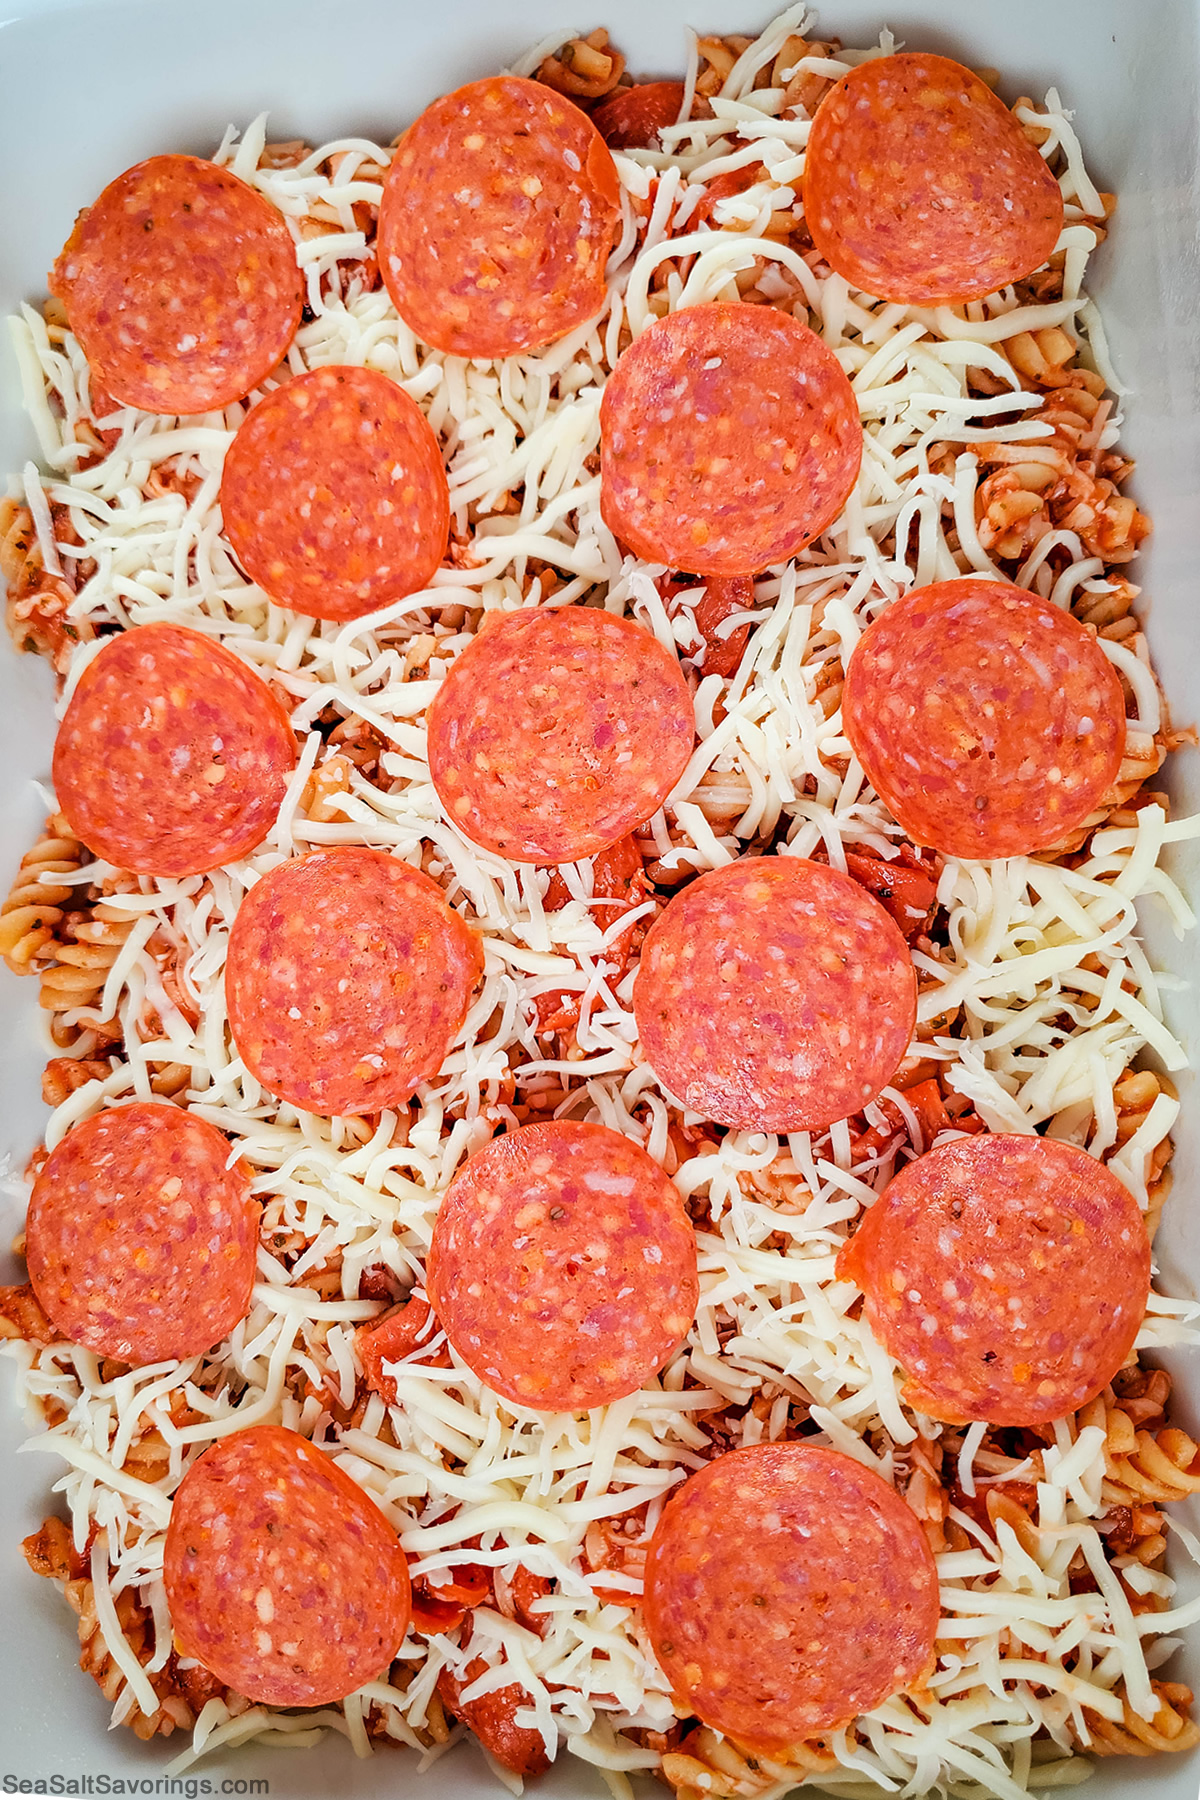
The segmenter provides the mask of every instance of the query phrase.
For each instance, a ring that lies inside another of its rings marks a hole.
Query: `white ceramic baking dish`
[[[768,0],[518,0],[355,0],[79,0],[0,0],[0,306],[43,292],[46,272],[80,208],[119,170],[149,154],[178,148],[208,153],[231,121],[240,125],[270,107],[273,135],[321,139],[361,131],[386,141],[436,94],[501,66],[550,30],[607,24],[637,74],[681,72],[687,23],[709,31],[758,31],[773,11]],[[1094,178],[1121,196],[1116,230],[1094,261],[1093,290],[1102,305],[1116,365],[1129,389],[1124,443],[1140,461],[1135,490],[1157,528],[1135,575],[1143,584],[1150,640],[1178,721],[1200,717],[1200,629],[1195,572],[1200,522],[1200,334],[1194,320],[1200,277],[1200,10],[1195,0],[881,0],[828,0],[819,10],[823,31],[861,42],[886,23],[906,44],[1001,68],[1007,97],[1057,86],[1076,116]],[[26,1571],[17,1540],[41,1522],[57,1469],[47,1458],[13,1456],[25,1433],[3,1378],[0,1411],[0,1792],[18,1792],[20,1779],[72,1782],[86,1775],[153,1784],[179,1744],[143,1746],[124,1731],[107,1734],[109,1706],[77,1666],[73,1622],[54,1588]],[[125,1787],[127,1792],[244,1793],[265,1777],[273,1796],[382,1796],[415,1782],[415,1763],[388,1752],[358,1763],[340,1738],[307,1753],[248,1749],[204,1763],[177,1786]],[[0,648],[0,718],[6,774],[0,784],[0,879],[6,883],[45,814],[34,781],[48,773],[52,733],[49,671]],[[4,978],[0,991],[0,1147],[20,1169],[41,1132],[40,1071],[44,1058],[34,987]],[[1157,1243],[1165,1287],[1191,1297],[1200,1289],[1200,1097],[1184,1084],[1173,1196]],[[1152,1793],[1159,1800],[1194,1800],[1200,1785],[1200,1759],[1103,1763],[1086,1791],[1097,1800]],[[499,1791],[477,1752],[460,1748],[422,1779],[426,1800],[472,1800]],[[0,470],[17,469],[33,449],[8,351],[0,365]],[[593,1772],[565,1758],[538,1789],[547,1799],[604,1792]],[[1185,975],[1198,956],[1148,915],[1145,934],[1156,962]],[[1182,1424],[1200,1422],[1200,1353],[1175,1358]],[[1178,756],[1170,778],[1177,810],[1200,808],[1200,756]],[[1200,1002],[1193,991],[1173,995],[1174,1026],[1200,1059]],[[1171,1668],[1200,1690],[1200,1632]],[[0,1243],[7,1244],[20,1223],[20,1202],[0,1198]],[[1200,898],[1200,855],[1189,873],[1182,854],[1175,870]]]

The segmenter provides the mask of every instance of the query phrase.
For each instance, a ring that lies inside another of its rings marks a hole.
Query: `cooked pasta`
[[[1146,1721],[1127,1705],[1119,1724],[1089,1716],[1090,1750],[1098,1756],[1119,1755],[1147,1756],[1165,1752],[1184,1752],[1195,1748],[1200,1741],[1200,1726],[1188,1716],[1194,1695],[1184,1684],[1155,1681],[1152,1685],[1159,1705],[1152,1719]]]
[[[1156,1432],[1137,1430],[1121,1408],[1111,1408],[1104,1416],[1106,1471],[1104,1494],[1113,1503],[1127,1505],[1159,1505],[1179,1500],[1200,1489],[1200,1446],[1184,1431],[1167,1425]]]
[[[601,27],[584,38],[574,39],[562,45],[539,65],[536,78],[547,85],[574,98],[590,101],[602,98],[616,88],[624,71],[625,59],[610,45],[607,31]]]
[[[65,908],[78,898],[75,887],[54,878],[75,873],[82,865],[82,848],[60,814],[48,820],[42,838],[23,856],[18,874],[0,909],[0,954],[13,973],[24,974],[41,969],[54,955],[58,932],[66,917]]]
[[[700,38],[689,115],[655,149],[618,155],[623,224],[604,315],[548,350],[492,363],[428,351],[401,322],[382,287],[373,238],[389,149],[360,139],[269,144],[262,119],[215,154],[283,212],[299,248],[308,310],[277,383],[336,362],[391,375],[424,410],[450,470],[451,547],[430,588],[357,621],[323,624],[268,602],[232,557],[216,499],[241,405],[179,422],[95,401],[86,360],[59,307],[25,308],[14,332],[41,436],[58,577],[18,496],[3,520],[14,642],[48,656],[72,684],[96,635],[166,621],[221,639],[262,675],[290,714],[300,757],[270,838],[249,857],[204,875],[150,879],[94,863],[54,818],[21,870],[0,930],[9,966],[38,971],[55,1047],[44,1077],[52,1149],[77,1122],[132,1099],[168,1098],[226,1134],[262,1205],[259,1277],[248,1319],[210,1353],[151,1376],[57,1341],[28,1288],[3,1290],[0,1326],[61,1458],[70,1525],[49,1519],[26,1553],[78,1612],[84,1665],[139,1736],[191,1733],[192,1756],[259,1737],[307,1744],[324,1730],[441,1755],[465,1718],[488,1748],[520,1730],[543,1761],[568,1748],[602,1770],[623,1800],[631,1773],[654,1771],[681,1797],[778,1797],[801,1780],[847,1797],[891,1787],[1008,1799],[1081,1779],[1088,1756],[1191,1748],[1190,1692],[1156,1673],[1179,1622],[1160,1506],[1200,1488],[1197,1445],[1166,1421],[1166,1378],[1133,1363],[1081,1414],[1033,1431],[941,1426],[914,1413],[834,1259],[853,1222],[915,1154],[982,1130],[1057,1137],[1108,1163],[1156,1228],[1168,1190],[1175,1072],[1185,1065],[1137,931],[1139,900],[1194,923],[1162,852],[1198,832],[1146,784],[1178,742],[1138,619],[1129,567],[1150,525],[1130,495],[1107,356],[1080,286],[1113,204],[1090,187],[1059,95],[1015,111],[1060,184],[1068,212],[1060,251],[1029,280],[966,308],[888,306],[852,289],[817,256],[797,196],[810,117],[834,80],[875,54],[814,35],[794,5],[759,38]],[[943,1605],[936,1667],[925,1685],[773,1763],[678,1712],[640,1620],[647,1545],[671,1488],[724,1450],[792,1438],[842,1449],[891,1481],[921,1522],[938,1563]],[[434,1218],[450,1178],[497,1130],[556,1117],[602,1122],[642,1145],[675,1181],[696,1231],[702,1296],[687,1343],[644,1390],[577,1418],[507,1408],[436,1336],[388,1367],[396,1399],[367,1378],[368,1325],[423,1284]],[[630,995],[642,938],[676,887],[741,855],[781,851],[859,872],[902,911],[919,985],[916,1036],[880,1098],[823,1133],[722,1130],[680,1110],[640,1058]],[[853,759],[841,715],[846,663],[865,625],[909,587],[968,573],[1018,581],[1094,628],[1123,684],[1126,758],[1093,818],[1056,856],[956,862],[907,842]],[[599,396],[621,350],[652,321],[693,302],[739,298],[809,316],[851,380],[867,436],[862,476],[842,518],[797,557],[747,582],[741,606],[705,629],[691,581],[624,555],[599,515]],[[479,853],[438,810],[424,724],[436,688],[489,613],[588,599],[645,624],[689,672],[699,742],[678,788],[636,837],[637,875],[605,898],[592,860],[540,871]],[[160,1569],[172,1493],[200,1448],[269,1419],[325,1444],[401,1533],[420,1595],[457,1613],[451,1626],[409,1635],[386,1675],[318,1714],[256,1706],[174,1654]],[[430,875],[484,938],[483,986],[439,1076],[389,1112],[332,1120],[275,1101],[231,1049],[223,982],[228,931],[253,884],[302,850],[342,844],[388,850]],[[536,49],[520,68],[590,107],[629,85],[620,53],[601,31]],[[1154,1291],[1138,1349],[1194,1340],[1197,1309]]]

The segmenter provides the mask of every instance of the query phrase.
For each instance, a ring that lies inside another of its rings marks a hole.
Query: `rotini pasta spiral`
[[[0,571],[7,588],[7,623],[10,636],[17,650],[45,655],[59,673],[64,673],[75,645],[94,636],[93,627],[85,620],[75,624],[67,614],[75,595],[73,583],[65,577],[46,573],[30,509],[11,499],[0,499]]]
[[[48,1319],[34,1293],[30,1284],[26,1282],[20,1285],[0,1286],[0,1339],[27,1339],[37,1343],[61,1342],[61,1335]]]
[[[1183,1430],[1163,1423],[1164,1409],[1170,1390],[1169,1378],[1161,1371],[1146,1370],[1132,1375],[1126,1396],[1117,1396],[1110,1387],[1077,1413],[1078,1427],[1099,1426],[1105,1430],[1105,1462],[1104,1499],[1112,1506],[1142,1507],[1166,1504],[1200,1490],[1200,1445]]]
[[[90,1674],[110,1702],[116,1702],[125,1688],[126,1678],[108,1650],[96,1613],[94,1588],[90,1579],[68,1580],[63,1587],[66,1599],[78,1616],[78,1633],[80,1644],[80,1667]],[[127,1720],[135,1735],[146,1742],[157,1736],[169,1736],[177,1729],[190,1730],[196,1717],[182,1693],[170,1691],[170,1675],[164,1671],[165,1676],[151,1677],[161,1701],[157,1712],[148,1716],[135,1706]],[[117,1617],[125,1639],[140,1663],[148,1660],[153,1649],[153,1632],[148,1609],[142,1606],[130,1588],[114,1596]]]
[[[75,1055],[50,1058],[43,1076],[43,1100],[56,1107],[87,1081],[104,1079],[110,1073],[110,1064],[90,1053],[116,1051],[124,1031],[117,1017],[103,1017],[102,998],[109,973],[136,921],[104,899],[93,899],[92,891],[53,884],[53,874],[79,867],[87,851],[65,832],[65,823],[58,814],[26,859],[0,916],[0,954],[19,973],[41,973],[40,1006],[51,1014],[51,1035],[59,1048],[75,1050]],[[193,1075],[188,1065],[151,1056],[151,1090],[162,1098],[174,1098],[189,1086]],[[194,1025],[198,1017],[192,998],[184,990],[171,950],[157,955],[163,987],[176,1008]],[[151,1007],[139,1022],[139,1036],[149,1040],[161,1035],[161,1023]],[[34,892],[50,894],[55,904],[35,905]],[[81,910],[67,913],[63,904],[74,897]],[[43,871],[51,880],[37,881]]]
[[[328,822],[344,816],[338,803],[339,797],[349,792],[354,765],[347,755],[335,752],[313,770],[306,783],[300,800],[300,811],[313,822]]]
[[[557,91],[581,100],[596,100],[609,93],[616,87],[625,68],[625,58],[609,44],[608,31],[601,27],[584,38],[578,38],[566,43],[554,54],[545,58],[537,72],[537,79]]]
[[[68,1525],[53,1515],[21,1545],[32,1571],[60,1583],[66,1599],[77,1616],[81,1667],[94,1678],[109,1702],[117,1702],[126,1686],[126,1678],[108,1651],[98,1619],[93,1584],[86,1574],[86,1561],[75,1549]],[[190,1730],[205,1702],[225,1692],[208,1672],[198,1667],[181,1671],[173,1653],[165,1669],[149,1677],[160,1701],[156,1712],[149,1716],[135,1707],[126,1721],[143,1742],[157,1736],[169,1736],[177,1729]],[[154,1649],[154,1631],[150,1611],[130,1588],[112,1596],[122,1633],[140,1663],[148,1662]]]
[[[42,1080],[42,1098],[47,1105],[54,1107],[61,1105],[70,1095],[91,1080],[103,1080],[110,1072],[110,1064],[102,1059],[55,1057],[47,1063]]]
[[[1164,1094],[1174,1099],[1174,1089],[1165,1077],[1151,1070],[1129,1069],[1114,1086],[1113,1095],[1117,1118],[1117,1147],[1123,1146],[1141,1127],[1158,1097]],[[1146,1222],[1148,1235],[1153,1242],[1172,1183],[1170,1165],[1174,1152],[1173,1140],[1168,1135],[1152,1150],[1146,1172],[1148,1204]]]
[[[1131,1505],[1164,1504],[1200,1490],[1200,1446],[1183,1429],[1167,1426],[1155,1433],[1134,1430],[1125,1415],[1116,1410],[1107,1416],[1105,1499],[1113,1503]]]
[[[82,1560],[75,1549],[70,1529],[61,1518],[52,1515],[47,1517],[40,1529],[23,1541],[22,1549],[31,1570],[44,1577],[63,1581],[79,1577],[82,1571]]]
[[[1183,1752],[1193,1749],[1200,1741],[1200,1726],[1187,1715],[1193,1700],[1193,1692],[1182,1683],[1151,1681],[1152,1688],[1160,1706],[1151,1721],[1139,1717],[1126,1702],[1123,1720],[1119,1723],[1102,1719],[1090,1712],[1086,1714],[1091,1741],[1086,1747],[1091,1753],[1100,1756],[1123,1755],[1148,1756],[1165,1752]]]
[[[108,974],[135,922],[96,894],[94,889],[62,879],[79,871],[90,855],[59,812],[48,819],[42,835],[22,860],[18,874],[0,909],[0,957],[16,974],[40,974],[39,1006],[51,1014],[51,1036],[60,1048],[102,1049],[119,1043],[122,1028],[116,1018],[102,1018],[100,1004]],[[93,1059],[52,1058],[43,1077],[43,1098],[55,1106],[86,1081],[108,1075],[108,1066]],[[171,1095],[186,1085],[190,1072],[174,1064],[160,1071],[155,1090]],[[81,1033],[89,1033],[87,1045],[81,1045]]]
[[[1036,1488],[1010,1483],[998,1485],[988,1490],[985,1503],[987,1515],[994,1529],[1002,1523],[1011,1528],[1022,1550],[1037,1561],[1040,1544],[1040,1534],[1033,1515],[1036,1504]]]
[[[55,963],[43,972],[40,1005],[54,1014],[71,1013],[74,1022],[85,1024],[103,1038],[120,1036],[120,1028],[116,1019],[101,1017],[103,992],[108,974],[135,925],[133,918],[101,900],[94,907],[88,920],[68,925],[55,950]]]
[[[29,509],[13,499],[6,497],[0,501],[0,572],[10,587],[21,578],[37,538]]]
[[[29,974],[55,953],[56,935],[65,918],[64,907],[78,896],[78,889],[54,877],[76,872],[84,861],[84,848],[73,835],[61,813],[48,820],[42,835],[22,859],[18,874],[0,909],[0,956],[15,974]]]
[[[703,1725],[685,1736],[678,1750],[668,1750],[662,1755],[661,1775],[680,1800],[752,1800],[783,1782],[829,1771],[837,1767],[836,1759],[819,1741],[792,1747],[786,1764],[751,1755]]]
[[[1002,560],[1019,561],[1051,530],[1077,532],[1088,554],[1118,566],[1132,560],[1151,526],[1132,498],[1117,491],[1132,467],[1121,458],[1098,449],[1097,441],[1111,407],[1104,399],[1104,381],[1089,370],[1069,367],[1078,347],[1058,326],[1016,335],[1005,348],[1025,387],[1051,395],[1039,416],[1054,427],[1054,435],[1034,446],[984,442],[978,451],[982,476],[976,495],[977,526],[983,547]]]
[[[812,116],[824,95],[833,84],[831,77],[807,71],[793,72],[804,58],[825,59],[834,56],[838,47],[837,41],[808,40],[799,36],[791,36],[786,42],[771,68],[770,86],[784,86],[784,110],[796,106],[801,107],[808,117]]]
[[[78,1618],[81,1668],[91,1675],[109,1702],[117,1702],[125,1690],[126,1678],[108,1651],[97,1615],[94,1586],[87,1573],[87,1559],[75,1549],[70,1528],[62,1519],[51,1515],[21,1546],[32,1571],[59,1583],[65,1598]],[[231,1717],[247,1711],[252,1703],[224,1686],[198,1663],[182,1666],[174,1651],[163,1669],[148,1676],[160,1704],[149,1716],[135,1705],[124,1720],[142,1741],[192,1730],[199,1713],[211,1700],[220,1699]],[[122,1634],[139,1662],[146,1666],[153,1654],[155,1635],[151,1612],[130,1588],[112,1596]],[[436,1694],[430,1697],[425,1725],[417,1734],[403,1728],[403,1740],[427,1746],[448,1741],[451,1728]],[[153,1432],[147,1457],[138,1457],[136,1444],[127,1465],[136,1477],[155,1481],[155,1457],[165,1466],[165,1447],[158,1432]],[[370,1737],[388,1741],[394,1737],[395,1716],[387,1710],[374,1706],[364,1720]]]

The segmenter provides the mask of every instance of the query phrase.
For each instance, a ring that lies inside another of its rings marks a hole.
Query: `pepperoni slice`
[[[820,1129],[861,1109],[885,1087],[908,1049],[915,1023],[916,983],[907,945],[886,910],[855,880],[823,865],[789,856],[746,858],[701,876],[674,897],[646,936],[632,998],[643,1054],[664,1086],[686,1107],[722,1125],[768,1131]]]
[[[789,558],[822,533],[839,516],[858,478],[863,436],[855,393],[833,352],[806,326],[777,308],[722,302],[686,308],[654,323],[622,355],[605,389],[601,405],[601,511],[608,526],[637,556],[691,573],[733,576],[750,574]]]
[[[480,1379],[509,1402],[546,1411],[578,1412],[607,1404],[636,1391],[672,1357],[691,1326],[698,1298],[695,1237],[678,1192],[657,1163],[628,1139],[600,1125],[564,1121],[530,1125],[495,1139],[471,1158],[452,1183],[437,1215],[426,1275],[430,1298],[451,1345]]]
[[[606,300],[605,266],[619,229],[619,183],[611,154],[590,119],[569,100],[533,80],[501,75],[469,84],[435,101],[404,134],[393,155],[379,214],[378,255],[385,285],[401,317],[422,340],[436,350],[469,357],[500,358],[551,343],[600,313]]]
[[[1066,1416],[1099,1393],[1129,1357],[1145,1313],[1150,1280],[1150,1251],[1144,1220],[1131,1194],[1105,1166],[1074,1145],[1035,1136],[981,1134],[941,1145],[901,1169],[838,1256],[838,1275],[863,1287],[870,1327],[908,1376],[905,1398],[919,1411],[951,1423],[984,1420],[1003,1426],[1030,1426]]]
[[[427,587],[446,549],[449,527],[449,490],[441,452],[429,424],[409,395],[387,376],[366,368],[326,365],[271,392],[246,416],[227,454],[220,485],[224,530],[246,572],[274,601],[320,619],[351,620]]]
[[[1093,633],[1053,603],[1014,586],[970,577],[932,584],[890,604],[866,631],[849,659],[842,699],[844,729],[869,780],[912,840],[958,858],[1021,856],[1063,842],[1090,815],[1116,778],[1126,744],[1125,705],[1119,680]]]
[[[164,1578],[176,1647],[246,1698],[273,1706],[310,1706],[339,1701],[371,1679],[383,1677],[407,1631],[410,1615],[410,1585],[406,1558],[394,1530],[367,1493],[307,1439],[278,1425],[244,1429],[218,1441],[189,1468],[174,1498],[164,1551]]]
[[[264,681],[217,641],[180,625],[152,624],[132,628],[111,639],[83,671],[58,732],[53,759],[53,779],[60,806],[76,835],[102,859],[133,873],[172,878],[206,872],[245,857],[263,841],[274,822],[296,759],[295,739],[286,713]]]
[[[229,1167],[230,1143],[214,1126],[172,1105],[135,1103],[100,1113],[73,1128],[49,1155],[36,1178],[27,1220],[27,1256],[32,1286],[46,1314],[67,1338],[103,1356],[138,1365],[198,1356],[227,1336],[249,1311],[258,1240],[258,1214],[242,1164]]]
[[[406,1103],[421,1082],[435,1077],[466,1014],[484,963],[478,936],[447,904],[436,882],[398,858],[380,850],[348,847],[310,853],[277,866],[251,889],[239,908],[230,936],[225,981],[228,1016],[239,1056],[265,1088],[293,1106],[327,1116],[371,1113]]]
[[[654,1533],[646,1562],[644,1614],[652,1646],[684,1713],[690,1712],[747,1747],[773,1753],[843,1726],[931,1673],[940,1613],[936,1567],[921,1525],[900,1496],[876,1474],[840,1452],[790,1441],[740,1448],[717,1457],[675,1490]]]
[[[939,55],[897,53],[860,64],[828,90],[815,115],[807,145],[803,189],[805,216],[816,248],[834,270],[867,294],[903,304],[959,303],[984,297],[1034,271],[1052,255],[1063,223],[1063,200],[1057,181],[1010,111],[973,71]]]
[[[513,861],[555,864],[593,855],[630,833],[654,814],[683,773],[694,745],[694,710],[678,661],[642,626],[599,609],[571,606],[555,609],[522,609],[485,628],[459,656],[428,709],[428,755],[433,783],[449,818],[474,842]]]
[[[591,121],[609,147],[616,150],[659,148],[658,138],[660,130],[677,123],[684,96],[684,84],[675,80],[640,84],[619,89],[591,111]]]
[[[227,170],[190,155],[163,155],[146,160],[117,177],[80,216],[50,278],[51,291],[63,301],[71,325],[104,389],[115,399],[153,413],[191,415],[226,406],[245,397],[282,360],[300,322],[304,290],[293,241],[281,214],[264,196]]]

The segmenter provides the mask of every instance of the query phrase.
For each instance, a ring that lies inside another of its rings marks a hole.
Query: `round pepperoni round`
[[[177,1648],[247,1699],[273,1706],[312,1706],[335,1702],[386,1672],[405,1635],[412,1614],[407,1560],[393,1528],[366,1492],[306,1438],[279,1425],[243,1429],[217,1441],[189,1468],[175,1495],[165,1543],[163,1575]]]
[[[421,1082],[434,1078],[463,1022],[484,964],[478,936],[449,906],[436,882],[398,858],[380,850],[349,847],[312,852],[279,865],[255,884],[242,902],[230,935],[225,978],[228,1015],[238,1055],[264,1088],[299,1109],[330,1116],[370,1113],[406,1103]]]
[[[456,660],[428,709],[428,755],[432,779],[447,815],[472,841],[513,861],[553,865],[593,855],[622,839],[656,812],[687,766],[695,738],[693,702],[677,660],[644,627],[596,608],[570,606],[553,609],[523,609],[488,623]]]
[[[103,1356],[138,1365],[195,1357],[225,1338],[249,1311],[258,1242],[258,1214],[242,1164],[230,1166],[231,1144],[215,1127],[176,1106],[138,1102],[103,1112],[75,1126],[48,1156],[35,1181],[27,1219],[27,1255],[31,1284],[46,1314],[67,1338]]]
[[[118,401],[155,413],[190,415],[222,408],[247,396],[283,358],[300,322],[304,291],[293,240],[280,213],[264,196],[227,170],[190,155],[163,155],[146,160],[117,177],[81,215],[51,274],[50,289],[64,302],[70,323],[100,384]]]
[[[502,358],[551,343],[599,314],[606,300],[605,265],[620,227],[619,184],[611,154],[592,122],[575,104],[544,85],[525,78],[496,76],[469,84],[435,101],[403,135],[394,153],[380,208],[377,251],[384,282],[399,314],[421,340],[436,350],[467,357]]]
[[[1062,843],[1092,813],[1116,779],[1126,744],[1125,704],[1119,680],[1093,632],[1051,602],[1008,584],[969,577],[932,584],[890,604],[864,633],[848,662],[842,702],[844,729],[868,779],[912,840],[955,857],[971,859],[1019,856]]]
[[[643,1054],[666,1089],[692,1112],[729,1127],[781,1132],[822,1128],[861,1109],[885,1087],[908,1050],[916,1022],[916,982],[907,944],[886,910],[858,882],[826,866],[790,856],[748,857],[700,876],[675,896],[647,933],[632,998]]]
[[[772,1754],[845,1725],[931,1673],[940,1611],[936,1566],[921,1525],[901,1497],[875,1473],[840,1452],[802,1443],[758,1444],[723,1454],[692,1475],[667,1503],[651,1541],[645,1571],[644,1615],[651,1643],[681,1707],[743,1745]]]
[[[169,878],[206,872],[249,855],[264,839],[274,823],[296,760],[295,738],[287,714],[263,680],[217,641],[180,625],[152,624],[131,628],[110,639],[82,673],[57,734],[52,776],[59,804],[74,832],[99,858],[133,873]]]
[[[803,189],[805,216],[817,251],[855,288],[894,303],[931,305],[976,300],[1028,275],[1052,255],[1063,223],[1063,202],[1058,182],[1011,112],[974,72],[942,56],[899,52],[860,64],[829,89],[816,112],[807,144]]]
[[[325,366],[273,390],[246,416],[227,454],[220,485],[224,531],[247,573],[274,601],[320,619],[351,620],[427,587],[446,550],[449,527],[449,489],[441,452],[427,420],[407,393],[386,375],[361,367]]]
[[[674,1356],[691,1325],[699,1296],[695,1236],[677,1189],[645,1151],[616,1132],[595,1124],[564,1121],[530,1125],[495,1139],[470,1159],[452,1183],[437,1215],[427,1270],[427,1291],[449,1342],[482,1382],[514,1404],[546,1411],[576,1412],[608,1404],[637,1390]]]
[[[591,121],[611,149],[618,150],[659,148],[659,131],[677,122],[684,97],[684,84],[672,81],[661,81],[620,88],[591,111]]]
[[[747,575],[793,556],[830,526],[843,509],[859,474],[863,437],[856,397],[834,353],[806,326],[778,309],[738,302],[689,306],[650,325],[621,357],[604,391],[601,407],[601,511],[612,532],[639,557],[694,574]]]
[[[871,1329],[907,1375],[905,1398],[916,1409],[949,1423],[985,1420],[1001,1426],[1031,1426],[1064,1417],[1093,1398],[1128,1360],[1145,1313],[1150,1279],[1150,1249],[1144,1220],[1132,1195],[1103,1164],[1071,1144],[1035,1136],[983,1134],[946,1143],[905,1165],[838,1255],[838,1275],[861,1286]]]

